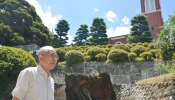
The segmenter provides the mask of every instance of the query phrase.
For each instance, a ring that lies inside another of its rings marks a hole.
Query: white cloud
[[[128,24],[129,22],[129,18],[125,16],[124,17],[122,20],[124,23],[124,24]]]
[[[42,9],[40,3],[39,5],[38,1],[34,0],[25,0],[35,7],[37,13],[40,17],[41,18],[43,23],[44,23],[44,25],[48,27],[51,31],[54,30],[55,26],[58,22],[63,16],[64,15],[59,14],[55,16],[53,16],[50,10],[50,6],[49,8],[48,6],[46,11],[42,11],[44,10]]]
[[[51,32],[53,30],[55,33],[55,27],[59,20],[63,18],[63,15],[59,14],[58,14],[54,16],[52,14],[50,10],[50,7],[48,6],[46,11],[43,11],[42,7],[41,6],[38,2],[37,0],[25,0],[35,7],[37,13],[40,17],[41,18],[44,25],[48,27]],[[71,43],[73,39],[70,35],[71,34],[68,35],[69,39],[69,40],[66,42]]]
[[[117,36],[126,35],[130,33],[130,30],[131,26],[127,27],[123,26],[117,26],[115,29],[111,28],[107,29],[107,33],[108,37],[113,37]]]
[[[68,36],[69,40],[67,41],[68,43],[66,44],[71,45],[69,44],[73,43],[73,38],[68,31]]]
[[[105,18],[106,17],[108,21],[112,22],[116,22],[114,21],[118,20],[117,15],[113,12],[111,10],[109,11],[105,14]]]
[[[100,10],[96,8],[95,9],[94,7],[94,11],[97,12]]]

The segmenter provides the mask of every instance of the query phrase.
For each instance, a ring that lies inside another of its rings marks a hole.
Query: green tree
[[[108,41],[106,31],[106,25],[103,19],[101,18],[94,18],[93,21],[91,28],[90,26],[91,37],[89,41],[94,44],[99,45],[104,45],[108,43]]]
[[[147,20],[147,17],[146,16],[142,14],[137,14],[139,15],[134,16],[131,21],[132,28],[131,29],[130,28],[131,32],[128,37],[127,39],[129,43],[135,43],[140,42],[142,43],[147,42],[151,42],[152,40],[151,33],[149,32],[149,28]]]
[[[67,37],[68,34],[69,28],[70,30],[68,22],[65,20],[60,20],[57,25],[56,29],[55,30],[57,34],[57,37],[55,34],[55,38],[59,39],[58,40],[57,47],[62,47],[67,44],[68,36]]]
[[[175,51],[175,38],[174,40],[175,34],[175,13],[174,11],[174,15],[169,15],[169,17],[167,21],[166,21],[162,27],[161,33],[160,33],[158,38],[157,41],[158,47],[161,51],[162,59],[166,60],[171,59],[172,56]]]
[[[40,18],[37,14],[34,7],[31,5],[25,0],[4,0],[0,2],[0,24],[4,24],[5,26],[9,26],[11,30],[11,32],[6,34],[10,35],[15,33],[15,38],[14,38],[10,41],[5,39],[4,37],[0,37],[6,40],[2,45],[13,46],[26,44],[30,44],[35,43],[41,46],[49,44],[50,40],[48,40],[49,35],[49,31],[47,27],[42,24],[42,20]],[[0,34],[4,34],[5,33],[0,33]],[[0,30],[2,30],[1,28]]]
[[[6,25],[2,24],[0,24],[0,44],[4,45],[8,45],[10,41],[10,35],[12,35],[12,31],[10,27]]]
[[[86,42],[89,35],[88,27],[85,23],[84,25],[81,25],[80,28],[79,28],[77,33],[75,34],[78,35],[74,38],[73,42],[74,41],[76,45],[82,45],[86,43],[84,42]]]

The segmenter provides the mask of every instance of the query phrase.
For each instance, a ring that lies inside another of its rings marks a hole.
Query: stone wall
[[[56,66],[54,70],[52,70],[52,75],[56,83],[61,84],[65,84],[64,79],[65,72],[66,73],[71,73],[78,74],[76,73],[87,74],[95,74],[107,72],[110,75],[112,83],[115,84],[127,84],[132,83],[132,84],[136,81],[147,78],[153,77],[158,75],[154,70],[154,63],[153,61],[149,61],[147,62],[132,62],[118,63],[114,64],[102,62],[100,63],[86,63],[71,67],[69,67],[69,69],[65,67],[60,67]]]
[[[160,83],[148,84],[115,84],[112,85],[112,88],[115,93],[116,98],[115,100],[175,100],[175,79],[174,81],[164,82]],[[57,89],[56,88],[55,95],[55,100],[66,100],[66,94],[65,89],[66,85],[64,85]],[[70,83],[71,82],[73,82],[72,83],[78,79],[80,81],[82,78],[76,76],[75,78],[78,78],[72,80],[68,79]],[[90,89],[89,86],[91,86],[95,85],[94,82],[93,84],[87,85],[89,87],[86,89]],[[87,86],[86,85],[85,83],[84,85],[80,85],[83,87]],[[70,85],[71,84],[67,82],[67,85],[70,86]],[[99,89],[104,89],[104,86],[103,86]],[[80,88],[74,90],[76,90],[76,93],[79,89]],[[101,85],[97,85],[98,88]],[[109,100],[113,100],[115,99],[107,99]],[[96,90],[98,89],[93,88]],[[72,91],[67,91],[70,92]],[[106,95],[109,96],[111,95]],[[103,81],[102,83],[104,83]],[[87,100],[89,100],[88,98]],[[82,92],[82,89],[81,90]]]
[[[39,50],[40,47],[36,44],[29,44],[31,45],[26,45],[14,46],[17,48],[23,48],[21,49],[25,50],[29,52],[32,51]]]
[[[174,100],[173,97],[175,97],[175,92],[173,92],[175,88],[175,81],[169,81],[171,82],[166,82],[150,84],[127,84],[117,85],[113,85],[113,88],[116,94],[117,99],[115,100]]]

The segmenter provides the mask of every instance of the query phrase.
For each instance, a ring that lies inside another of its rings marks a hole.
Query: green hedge
[[[121,62],[128,61],[128,52],[122,49],[113,49],[115,50],[111,50],[108,55],[107,58],[108,58],[108,62],[116,63],[117,62]]]
[[[60,48],[56,48],[56,51],[59,57],[59,60],[57,61],[61,62],[65,61],[65,57],[66,51],[65,50]]]
[[[66,67],[70,67],[69,66],[77,64],[82,63],[84,62],[84,58],[82,53],[78,51],[74,50],[71,50],[73,51],[68,51],[70,52],[66,53],[65,57],[65,60],[68,66]]]
[[[84,56],[85,63],[86,62],[90,62],[90,56],[86,56],[88,55]]]
[[[96,57],[97,54],[104,53],[105,53],[105,50],[101,48],[97,47],[92,47],[94,48],[90,48],[87,52],[88,56],[90,56],[91,60],[92,61],[96,61],[95,55]]]
[[[143,46],[138,45],[136,46],[131,48],[131,52],[133,52],[137,54],[138,57],[142,52],[148,51],[147,50],[147,48]]]
[[[129,61],[135,61],[136,56],[137,57],[136,53],[131,53],[133,52],[129,53],[128,52],[128,57]]]
[[[11,94],[10,94],[8,89],[10,89],[10,92],[14,87],[9,88],[9,86],[13,85],[12,86],[17,82],[14,81],[16,81],[20,71],[26,67],[32,66],[36,66],[37,64],[34,57],[30,54],[30,53],[18,48],[6,47],[0,47],[0,75],[1,79],[0,84],[0,99],[2,98],[6,98],[3,96],[11,96]],[[13,84],[11,83],[15,83]],[[7,91],[9,92],[6,92]]]
[[[111,49],[122,49],[128,52],[130,51],[130,49],[129,45],[123,44],[115,44],[113,48]]]
[[[152,59],[153,57],[151,53],[151,52],[144,52],[139,55],[139,56],[143,58],[144,60],[149,61],[154,59]]]
[[[95,57],[97,60],[97,62],[105,62],[107,58],[105,54],[101,53],[99,55],[98,53]]]

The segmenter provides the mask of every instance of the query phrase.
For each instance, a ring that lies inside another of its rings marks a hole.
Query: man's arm
[[[12,92],[13,98],[12,100],[22,100],[24,98],[27,91],[29,87],[30,74],[30,70],[26,69],[22,70],[24,71],[21,71],[18,77],[16,85]]]
[[[12,100],[19,100],[19,98],[18,98],[14,95]]]

